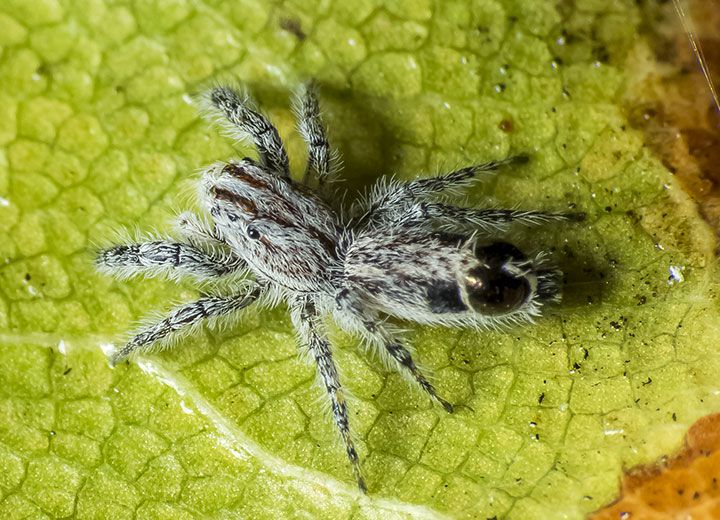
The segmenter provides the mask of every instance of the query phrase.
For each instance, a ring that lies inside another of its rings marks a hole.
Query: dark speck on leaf
[[[72,367],[68,367],[63,373],[63,375],[67,375],[68,374],[72,371]]]
[[[593,55],[596,60],[603,63],[607,63],[610,58],[608,50],[605,46],[600,46],[593,49]]]
[[[282,18],[279,22],[280,27],[284,30],[296,36],[299,41],[303,41],[307,38],[307,34],[302,30],[301,24],[299,19],[295,18]]]
[[[36,71],[36,75],[37,74],[41,76],[49,76],[51,71],[50,66],[46,63],[42,63],[41,65],[37,67]]]
[[[543,403],[545,397],[545,393],[544,392],[540,394],[538,398],[538,404],[542,404],[542,401]]]

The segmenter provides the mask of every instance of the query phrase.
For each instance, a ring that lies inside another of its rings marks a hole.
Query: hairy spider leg
[[[324,386],[330,401],[333,418],[345,447],[356,481],[361,492],[366,493],[367,489],[360,467],[359,458],[351,435],[346,399],[333,358],[330,344],[320,322],[320,317],[313,303],[307,299],[302,299],[291,308],[291,316],[303,346],[308,349],[316,364],[319,376]]]
[[[417,366],[410,351],[401,343],[403,342],[379,324],[361,321],[364,329],[362,332],[364,337],[372,343],[378,348],[384,349],[390,357],[396,364],[400,372],[408,376],[416,383],[434,400],[438,403],[449,413],[454,412],[454,406],[446,400],[439,396],[434,386],[428,380],[422,372]]]
[[[204,320],[225,316],[240,310],[255,302],[262,292],[260,285],[253,285],[245,292],[229,296],[209,296],[178,307],[173,310],[162,320],[144,328],[137,332],[133,338],[111,356],[110,362],[114,366],[129,356],[149,351],[160,341],[169,341],[182,332],[187,332]]]
[[[528,161],[527,155],[517,155],[501,160],[487,162],[467,167],[448,173],[432,177],[409,181],[401,185],[401,191],[405,198],[415,199],[437,194],[449,189],[455,189],[465,187],[471,184],[478,179],[478,174],[488,172],[493,172],[505,166],[524,164]]]
[[[229,252],[205,250],[193,244],[163,240],[118,245],[100,251],[96,259],[96,264],[99,270],[122,279],[138,275],[153,276],[169,276],[177,278],[186,275],[202,280],[213,279],[234,273],[246,268],[246,263],[239,257]]]
[[[399,183],[380,184],[373,190],[364,206],[364,212],[357,222],[358,226],[372,225],[387,217],[388,213],[393,214],[397,213],[398,208],[404,208],[424,198],[439,194],[447,190],[459,189],[469,186],[478,179],[478,174],[486,172],[493,172],[505,166],[525,163],[529,159],[524,155],[520,155],[501,160],[488,162],[466,167],[444,174],[432,177]]]
[[[307,184],[314,175],[320,187],[333,173],[333,163],[335,159],[335,154],[331,149],[320,113],[320,107],[317,95],[317,85],[313,80],[303,85],[301,89],[297,92],[294,104],[294,109],[298,123],[298,129],[308,148],[308,162],[303,182]]]
[[[399,342],[394,342],[390,343],[384,343],[384,347],[390,355],[397,363],[400,368],[406,370],[414,380],[430,397],[436,401],[449,413],[454,412],[454,406],[446,400],[438,395],[435,388],[427,379],[416,365],[410,352]]]
[[[584,218],[584,213],[554,213],[526,210],[496,209],[480,209],[456,206],[439,203],[417,202],[408,207],[405,212],[397,217],[393,223],[403,226],[418,228],[423,227],[429,228],[438,225],[448,228],[461,229],[470,227],[479,228],[484,231],[494,231],[503,230],[512,223],[518,223],[524,225],[539,225],[561,221],[578,221]]]
[[[288,156],[277,129],[267,118],[254,108],[252,102],[247,95],[243,95],[233,88],[220,86],[210,90],[207,97],[212,106],[221,112],[224,116],[239,132],[236,137],[242,139],[249,137],[258,151],[261,164],[268,169],[281,176],[288,178],[290,177]]]

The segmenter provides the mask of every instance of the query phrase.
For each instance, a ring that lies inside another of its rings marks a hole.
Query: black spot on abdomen
[[[459,285],[455,282],[441,281],[434,281],[429,283],[427,290],[427,298],[431,311],[435,313],[445,313],[462,312],[468,309],[461,298],[460,289]]]

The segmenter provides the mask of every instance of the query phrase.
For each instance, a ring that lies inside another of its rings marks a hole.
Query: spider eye
[[[531,292],[531,286],[526,276],[515,276],[502,268],[509,262],[526,260],[525,256],[514,246],[507,243],[499,242],[490,245],[476,248],[475,253],[479,263],[467,272],[465,278],[465,285],[471,307],[478,312],[487,315],[501,315],[512,311],[518,308],[526,302]]]
[[[252,226],[248,226],[247,230],[247,234],[250,239],[256,240],[260,238],[260,233],[256,228]]]

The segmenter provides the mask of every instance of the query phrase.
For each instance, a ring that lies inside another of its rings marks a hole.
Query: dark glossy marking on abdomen
[[[429,283],[427,290],[427,296],[429,305],[432,312],[437,313],[447,313],[462,312],[468,310],[461,298],[460,289],[459,285],[455,282],[441,281],[434,281]]]

